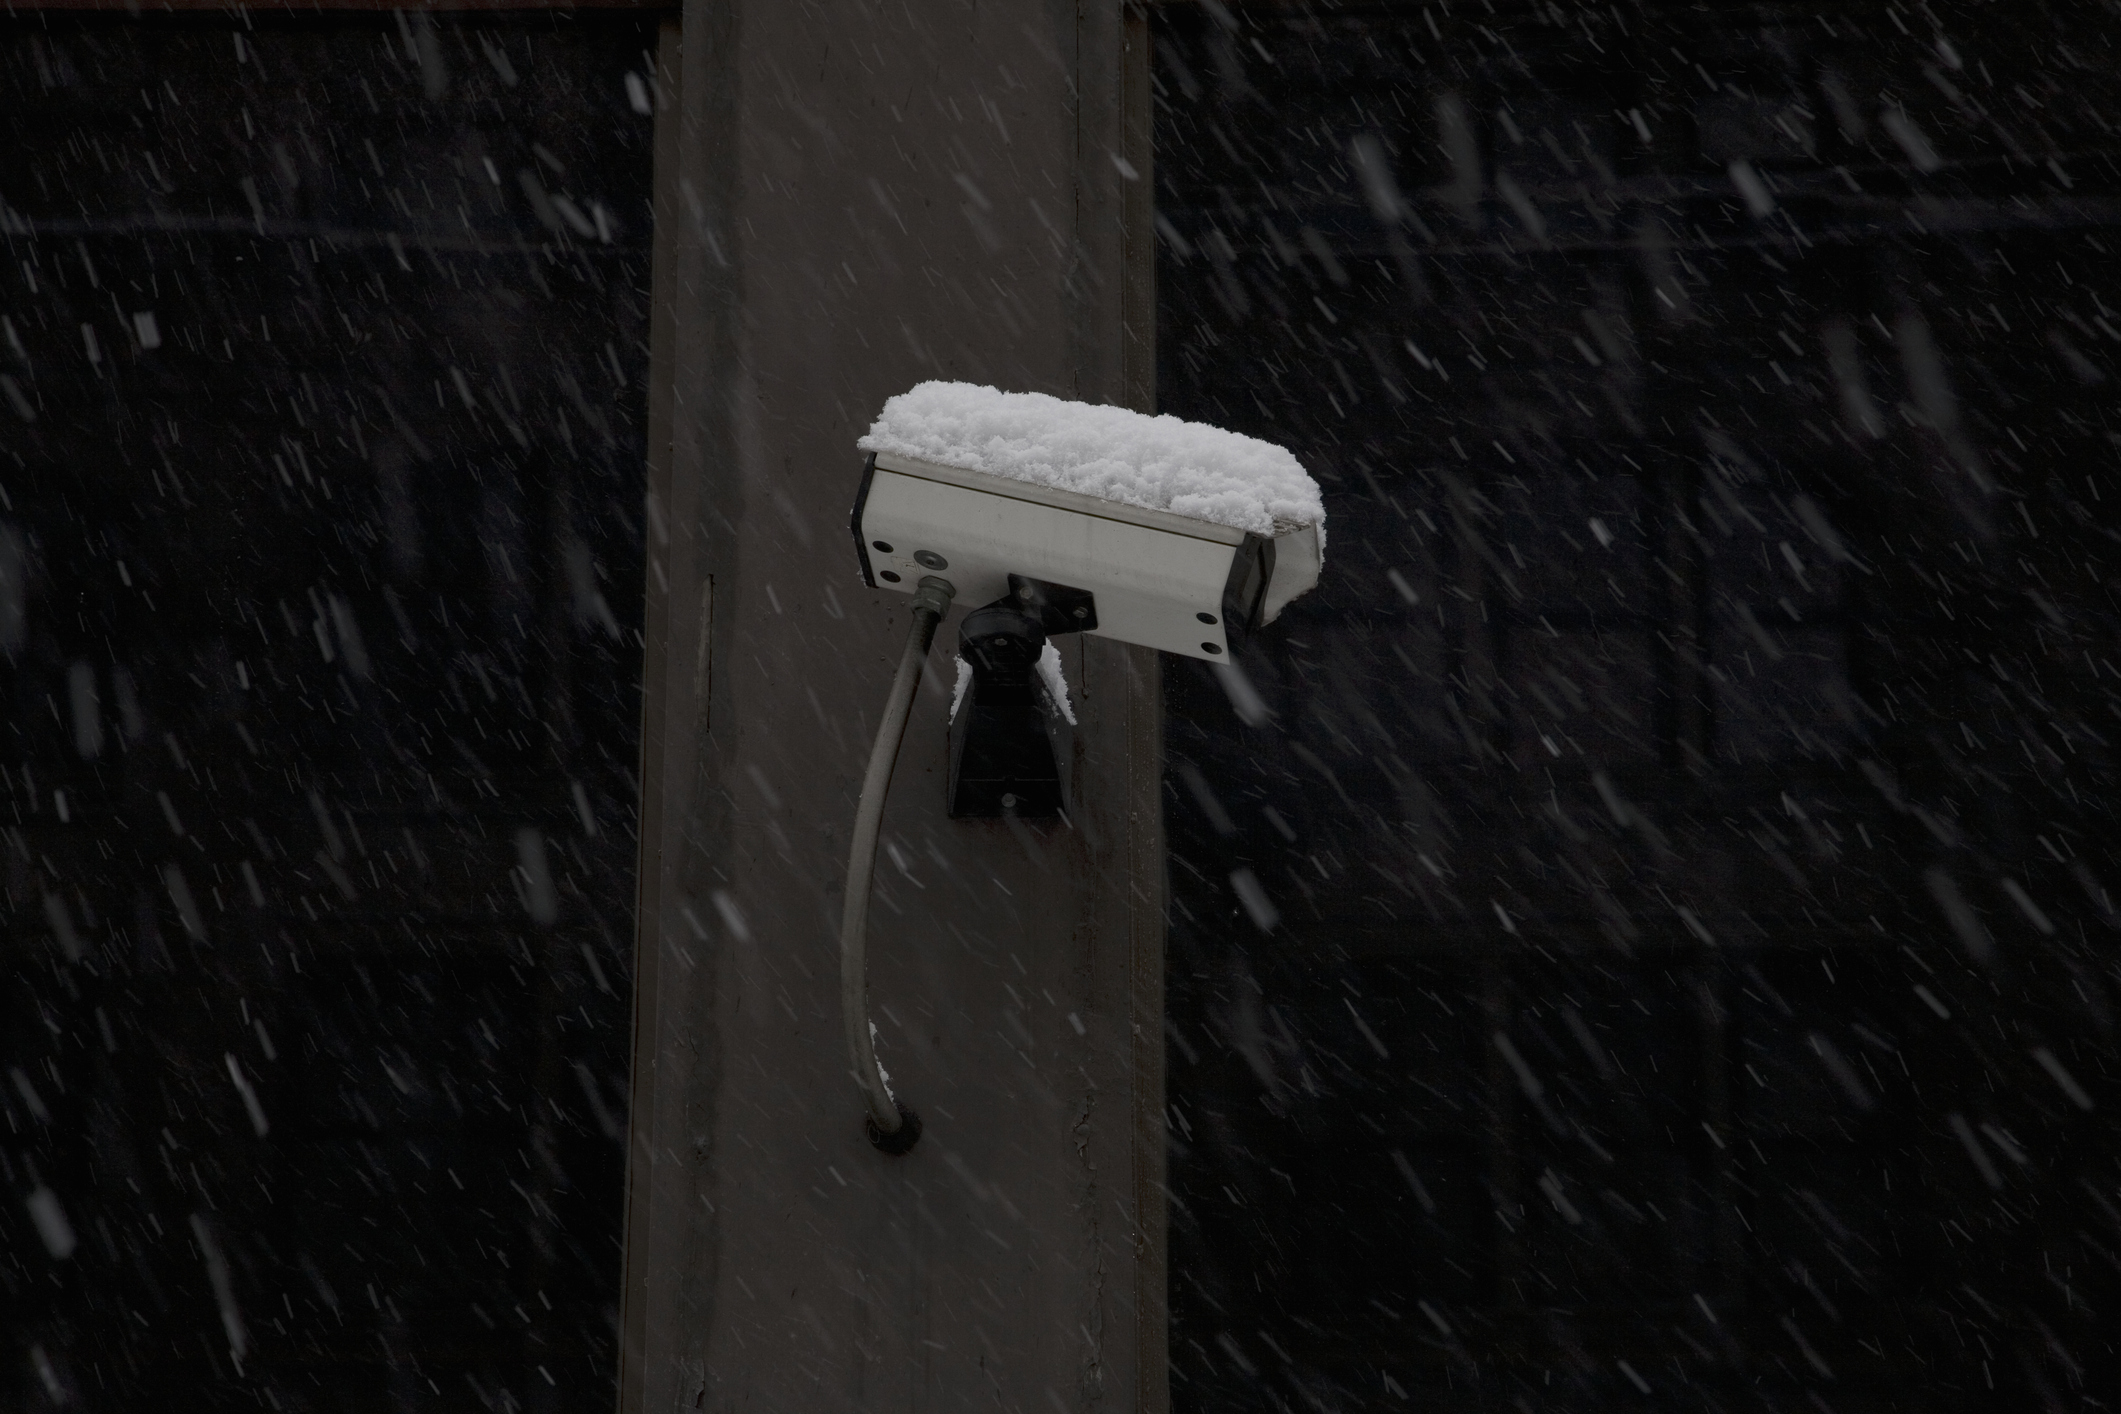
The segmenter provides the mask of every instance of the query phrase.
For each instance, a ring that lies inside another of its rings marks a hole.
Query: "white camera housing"
[[[911,594],[926,574],[950,580],[959,602],[977,606],[1011,594],[1010,575],[1091,591],[1097,624],[1089,633],[1208,661],[1227,661],[1230,651],[1229,631],[1271,622],[1288,602],[1315,585],[1322,565],[1317,525],[1302,525],[1269,539],[1224,525],[887,452],[870,456],[851,519],[866,584]]]

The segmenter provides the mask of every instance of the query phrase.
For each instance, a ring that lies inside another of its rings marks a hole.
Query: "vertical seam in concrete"
[[[652,198],[654,226],[651,251],[648,437],[643,535],[650,570],[646,581],[641,692],[642,728],[637,780],[636,936],[626,1166],[619,1399],[621,1408],[638,1409],[647,1306],[645,1287],[648,1273],[631,1259],[636,1234],[648,1231],[651,1157],[644,1146],[650,1127],[643,1124],[653,1091],[656,984],[660,952],[654,941],[660,906],[660,840],[645,823],[659,817],[662,797],[660,763],[666,729],[663,708],[670,606],[667,574],[675,364],[674,253],[678,135],[680,116],[678,54],[681,30],[675,18],[660,23],[655,59]]]
[[[1129,892],[1127,1045],[1131,1079],[1129,1135],[1134,1379],[1131,1405],[1137,1414],[1162,1414],[1168,1407],[1165,1170],[1163,1117],[1163,938],[1161,796],[1161,663],[1156,653],[1130,649],[1125,730],[1127,774],[1125,881]],[[1115,80],[1118,195],[1117,401],[1143,412],[1155,412],[1154,378],[1153,141],[1148,15],[1140,5],[1128,4],[1119,12]]]
[[[1070,397],[1085,400],[1084,376],[1087,349],[1092,340],[1085,337],[1086,327],[1094,322],[1088,310],[1083,276],[1088,254],[1083,236],[1086,201],[1085,183],[1086,161],[1084,125],[1086,118],[1085,78],[1083,62],[1085,28],[1091,21],[1085,10],[1098,0],[1077,0],[1071,66],[1071,88],[1074,107],[1070,239],[1065,281],[1071,325]]]
[[[689,903],[697,889],[703,838],[722,827],[705,693],[721,690],[710,658],[722,643],[735,594],[708,592],[710,570],[729,585],[733,547],[714,528],[740,517],[740,491],[727,477],[730,416],[723,371],[733,366],[734,316],[742,248],[729,218],[735,169],[738,9],[724,0],[691,0],[679,25],[662,27],[657,62],[656,201],[651,294],[651,406],[652,550],[643,675],[643,739],[631,1114],[629,1125],[626,1267],[619,1403],[628,1414],[703,1397],[721,1236],[708,1187],[718,1159],[710,1144],[721,1079],[720,1032],[714,1021],[720,961]]]
[[[1153,38],[1147,8],[1130,2],[1124,11],[1122,69],[1120,80],[1122,153],[1136,174],[1123,188],[1123,251],[1120,319],[1123,395],[1126,406],[1151,415],[1156,411],[1156,319],[1153,74]]]
[[[1132,1064],[1130,1159],[1133,1210],[1134,1408],[1137,1414],[1162,1414],[1169,1408],[1166,1169],[1164,1121],[1163,974],[1165,956],[1161,811],[1161,660],[1152,651],[1134,650],[1127,711],[1129,940],[1130,958],[1129,1052]],[[1155,274],[1152,43],[1148,12],[1139,4],[1128,4],[1122,13],[1119,85],[1119,149],[1135,175],[1121,184],[1121,255],[1119,314],[1121,400],[1139,412],[1155,413]]]

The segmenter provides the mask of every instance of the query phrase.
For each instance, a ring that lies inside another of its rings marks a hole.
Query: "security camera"
[[[1080,628],[1087,633],[1210,661],[1228,658],[1231,630],[1253,629],[1273,620],[1287,602],[1317,584],[1321,561],[1318,521],[1288,525],[1271,533],[888,450],[870,452],[855,503],[852,528],[865,584],[911,593],[924,576],[946,576],[961,599],[980,604],[1012,594],[1011,577],[1067,587],[1087,596]]]
[[[920,1136],[920,1120],[895,1098],[878,1063],[866,1010],[865,917],[883,801],[925,658],[940,620],[956,598],[979,605],[960,626],[959,687],[953,696],[948,787],[951,816],[1052,816],[1069,808],[1073,718],[1051,637],[1078,631],[1213,662],[1230,661],[1233,638],[1272,622],[1288,602],[1316,585],[1322,567],[1324,512],[1318,486],[1286,449],[1223,429],[1118,409],[959,383],[929,382],[891,399],[859,446],[867,455],[850,519],[864,583],[914,596],[913,621],[865,778],[853,835],[842,929],[843,1010],[851,1059],[867,1102],[869,1139],[886,1153],[906,1153]]]

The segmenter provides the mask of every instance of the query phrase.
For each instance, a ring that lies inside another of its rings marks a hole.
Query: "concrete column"
[[[933,376],[1147,407],[1153,395],[1146,28],[1111,3],[865,5],[695,0],[666,32],[661,64],[647,636],[639,926],[621,1409],[1164,1409],[1160,688],[1156,655],[1097,641],[1062,641],[1078,715],[1079,809],[1071,826],[948,821],[943,811],[945,716],[958,612],[941,632],[895,778],[871,927],[872,1011],[895,1086],[927,1123],[918,1149],[895,1160],[869,1147],[839,1038],[836,927],[854,795],[907,618],[904,598],[861,586],[846,525],[861,460],[853,444],[887,396]]]

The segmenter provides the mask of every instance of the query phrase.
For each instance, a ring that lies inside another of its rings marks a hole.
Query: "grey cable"
[[[843,1020],[855,1077],[865,1096],[872,1136],[895,1136],[902,1127],[902,1114],[877,1061],[867,1013],[866,988],[866,920],[880,824],[894,766],[928,652],[937,629],[955,594],[954,585],[938,576],[923,577],[913,599],[913,622],[883,713],[861,791],[850,845],[841,934]]]

